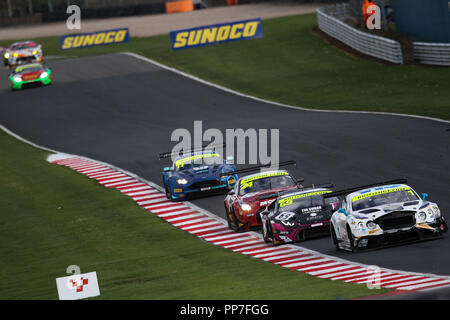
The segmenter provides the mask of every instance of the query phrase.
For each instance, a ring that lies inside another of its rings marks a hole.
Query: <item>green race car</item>
[[[16,67],[9,77],[11,85],[11,90],[18,90],[22,89],[26,87],[42,85],[49,85],[53,83],[52,76],[52,71],[48,68],[42,65],[38,64],[29,64]]]

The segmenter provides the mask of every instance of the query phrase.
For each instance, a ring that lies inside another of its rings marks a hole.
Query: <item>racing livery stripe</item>
[[[172,225],[212,244],[295,271],[301,272],[319,278],[364,285],[369,282],[385,288],[390,288],[399,292],[407,292],[425,290],[446,286],[450,286],[450,277],[392,270],[381,268],[375,283],[373,273],[368,266],[319,253],[311,250],[292,245],[285,245],[275,247],[264,242],[261,235],[255,232],[237,233],[229,229],[224,220],[188,202],[173,202],[167,199],[165,194],[160,187],[115,167],[90,159],[63,154],[53,154],[48,157],[48,162],[63,166],[68,167],[109,188],[113,188],[130,197],[137,205]]]

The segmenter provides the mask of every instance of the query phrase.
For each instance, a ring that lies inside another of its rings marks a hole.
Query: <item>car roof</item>
[[[353,198],[353,197],[368,193],[376,191],[394,188],[408,188],[412,189],[411,187],[405,184],[391,184],[389,185],[388,185],[373,187],[360,190],[357,191],[349,194],[348,197],[349,198]]]

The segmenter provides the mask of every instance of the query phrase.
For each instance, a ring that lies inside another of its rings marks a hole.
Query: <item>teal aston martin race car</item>
[[[178,156],[173,163],[171,167],[165,167],[162,175],[163,179],[163,183],[167,198],[176,201],[184,200],[189,197],[196,195],[230,190],[234,185],[238,179],[237,175],[232,173],[237,169],[229,161],[216,152],[206,151],[192,152]],[[159,159],[162,159],[171,157],[171,152],[158,154]],[[221,173],[228,173],[227,176],[220,176]]]
[[[12,90],[19,90],[27,87],[44,85],[48,85],[52,84],[52,71],[48,68],[39,64],[27,64],[15,68],[9,77]]]

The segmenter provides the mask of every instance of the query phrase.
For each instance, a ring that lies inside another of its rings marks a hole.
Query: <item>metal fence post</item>
[[[32,1],[30,0],[28,0],[28,10],[30,15],[33,15],[33,10]]]
[[[11,0],[7,0],[8,12],[9,16],[12,17],[13,13],[12,11]]]

